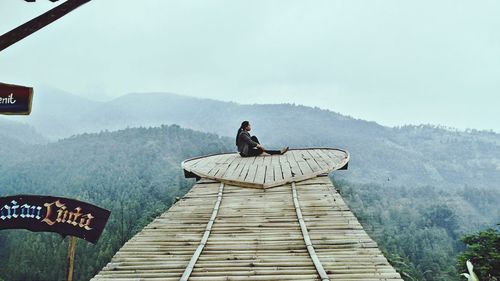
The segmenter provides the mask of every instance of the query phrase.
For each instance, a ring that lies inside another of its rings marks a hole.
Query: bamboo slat
[[[320,276],[322,281],[328,281],[330,280],[321,263],[316,253],[313,245],[310,238],[302,213],[299,201],[297,194],[295,182],[292,182],[291,187],[292,185],[292,193],[294,204],[295,209],[300,226],[304,241],[310,256],[315,266],[316,270]]]
[[[293,149],[282,155],[246,157],[242,157],[237,153],[228,153],[195,158],[186,160],[182,162],[182,168],[187,172],[195,174],[200,177],[213,179],[219,181],[244,187],[263,188],[267,188],[309,179],[321,174],[328,173],[343,167],[349,162],[349,153],[343,150],[327,148],[312,148],[310,149]],[[272,171],[272,177],[266,175]],[[236,167],[231,167],[234,163]]]
[[[208,177],[202,177],[185,196],[126,243],[113,258],[92,280],[96,281],[205,280],[363,280],[403,280],[389,263],[373,240],[368,235],[335,189],[327,175],[329,171],[337,169],[349,161],[349,156],[340,151],[324,149],[310,149],[279,155],[267,156],[259,158],[236,158],[231,154],[220,154],[206,162],[203,157],[183,162],[195,161],[193,167],[214,175],[227,176],[225,180]],[[266,183],[270,181],[282,183],[272,188],[241,188],[241,179],[252,178],[253,187],[257,187],[260,180]]]
[[[213,209],[212,214],[209,221],[207,225],[203,236],[198,247],[193,255],[184,272],[179,281],[186,281],[188,280],[197,261],[201,253],[207,242],[214,223],[216,219],[221,202],[222,198],[223,190],[225,184],[221,183],[219,189],[218,195],[217,196],[217,200]]]

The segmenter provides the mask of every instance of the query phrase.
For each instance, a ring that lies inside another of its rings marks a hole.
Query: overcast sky
[[[56,22],[0,53],[0,82],[36,86],[47,85],[93,99],[106,100],[131,92],[172,92],[180,94],[246,103],[277,103],[290,102],[330,109],[341,113],[391,126],[396,125],[430,123],[461,128],[492,129],[500,133],[500,1],[404,1],[400,0],[388,1],[305,1],[247,1],[93,0]],[[30,3],[20,0],[0,0],[0,34],[7,31],[62,2],[53,3],[47,0]]]

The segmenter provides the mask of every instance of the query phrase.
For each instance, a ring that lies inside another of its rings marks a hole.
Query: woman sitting
[[[289,150],[288,146],[280,150],[268,150],[263,147],[259,142],[256,136],[250,136],[251,126],[249,121],[243,121],[238,131],[236,138],[236,143],[239,152],[242,157],[247,157],[263,155],[283,154]]]

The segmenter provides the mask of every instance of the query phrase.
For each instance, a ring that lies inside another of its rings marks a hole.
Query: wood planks
[[[111,262],[106,265],[101,272],[96,275],[93,280],[138,280],[143,278],[149,280],[179,280],[200,242],[212,214],[212,210],[217,199],[220,182],[210,183],[197,183],[183,198],[176,203],[166,212],[157,218],[131,239],[116,253]]]
[[[310,257],[313,262],[316,269],[322,281],[328,281],[330,280],[323,266],[316,253],[308,232],[306,224],[303,217],[297,193],[296,186],[295,182],[292,182],[291,187],[292,185],[292,193],[294,205],[299,223],[304,241],[308,251]]]
[[[183,198],[124,245],[115,255],[110,263],[94,277],[93,281],[208,280],[403,280],[388,262],[373,240],[369,237],[335,189],[325,173],[299,182],[286,183],[269,189],[243,188],[239,185],[224,183],[204,176]],[[211,163],[218,163],[209,168],[203,167],[201,158],[196,159],[196,166],[214,175],[226,174],[234,179],[253,177],[265,182],[269,179],[282,179],[293,173],[293,178],[320,171],[332,163],[331,158],[343,159],[335,151],[313,150],[303,150],[283,155],[250,159],[236,158],[224,154],[210,159]]]
[[[93,280],[129,280],[179,280],[188,267],[192,269],[188,280],[327,280],[319,274],[307,246],[313,247],[316,257],[330,280],[401,280],[400,276],[391,266],[348,208],[327,177],[323,176],[294,184],[298,204],[294,203],[293,188],[288,184],[269,189],[252,189],[229,185],[224,185],[224,196],[214,217],[213,207],[220,197],[220,183],[208,183],[196,184],[184,198],[123,246],[113,259]],[[209,221],[213,221],[209,235],[194,264],[189,263],[202,241]],[[300,208],[303,225],[302,229],[298,218],[296,205]],[[305,242],[303,233],[307,233],[309,242]]]
[[[212,214],[208,223],[201,241],[186,268],[182,276],[181,275],[180,281],[187,281],[189,278],[195,265],[198,260],[201,253],[207,242],[212,229],[212,227],[216,219],[220,205],[222,200],[222,196],[224,185],[225,184],[221,183],[218,191],[217,200],[213,209]]]
[[[356,218],[345,203],[327,176],[323,176],[295,184],[299,198],[303,217],[311,240],[318,257],[331,280],[402,280],[400,276],[388,262],[376,244],[363,229]]]
[[[237,186],[227,185],[217,220],[214,225],[206,247],[192,273],[190,280],[319,280],[313,264],[310,259],[300,231],[300,227],[297,220],[293,203],[290,186],[281,186],[268,190],[250,189]]]
[[[308,179],[343,167],[349,162],[349,156],[348,152],[342,150],[327,148],[314,148],[310,149],[293,149],[283,155],[262,156],[250,157],[242,157],[236,153],[221,154],[185,160],[182,164],[183,169],[200,177],[208,178],[244,187],[267,188]]]

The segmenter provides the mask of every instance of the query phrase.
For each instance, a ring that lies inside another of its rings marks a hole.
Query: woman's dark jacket
[[[250,134],[247,132],[249,131],[241,130],[237,138],[237,144],[238,150],[241,154],[248,155],[248,151],[252,148],[257,146],[258,143],[252,140]]]

